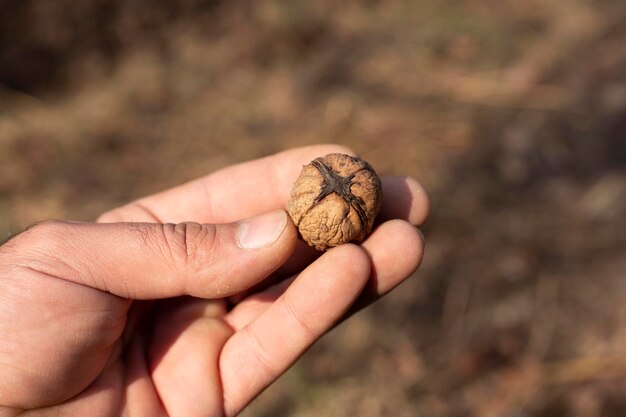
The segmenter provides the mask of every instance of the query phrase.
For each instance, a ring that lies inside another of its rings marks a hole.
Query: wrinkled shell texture
[[[361,242],[371,231],[375,218],[381,209],[382,201],[382,192],[381,181],[370,164],[359,158],[342,154],[330,154],[315,160],[304,166],[300,175],[294,184],[287,209],[302,238],[310,245],[321,251],[352,241]]]

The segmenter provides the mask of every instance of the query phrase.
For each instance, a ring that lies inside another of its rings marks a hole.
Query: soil
[[[414,175],[432,195],[432,215],[423,229],[428,243],[424,265],[403,287],[333,330],[245,412],[243,416],[441,416],[618,417],[626,415],[626,51],[626,3],[618,0],[512,1],[470,0],[461,2],[416,0],[223,2],[202,0],[128,1],[8,0],[0,2],[0,235],[3,239],[44,218],[91,220],[106,209],[237,162],[312,143],[331,142],[349,145],[384,175]]]

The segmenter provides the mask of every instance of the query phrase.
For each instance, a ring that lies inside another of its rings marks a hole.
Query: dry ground
[[[433,215],[424,229],[428,243],[424,265],[412,279],[381,302],[338,327],[254,403],[244,416],[615,417],[626,416],[626,48],[626,3],[620,0],[500,1],[493,0],[283,1],[132,1],[0,0],[0,236],[4,238],[43,218],[93,219],[98,213],[139,196],[194,178],[226,165],[309,143],[332,142],[350,145],[384,174],[411,174],[423,182],[433,197]]]

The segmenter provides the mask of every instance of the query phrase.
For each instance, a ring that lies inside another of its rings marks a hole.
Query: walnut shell
[[[321,251],[352,241],[361,242],[371,231],[374,221],[382,206],[382,192],[381,181],[370,164],[360,158],[342,154],[334,153],[316,159],[304,166],[300,175],[294,184],[287,209],[302,238],[310,245]]]

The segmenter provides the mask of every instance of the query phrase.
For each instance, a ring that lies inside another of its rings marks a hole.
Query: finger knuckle
[[[44,250],[50,253],[55,253],[55,249],[63,243],[63,229],[66,223],[58,220],[46,220],[34,224],[30,226],[24,231],[12,239],[11,242],[15,245],[21,248],[27,248]]]
[[[263,342],[263,338],[259,335],[258,335],[255,327],[246,327],[244,330],[244,334],[248,337],[251,347],[250,352],[252,353],[255,360],[258,365],[258,369],[265,374],[266,377],[271,378],[280,374],[280,369],[276,363],[273,355],[268,351]]]
[[[22,232],[12,238],[0,247],[0,262],[10,261],[13,266],[34,269],[36,268],[54,270],[54,266],[59,262],[57,254],[62,252],[64,239],[63,230],[66,225],[65,222],[54,220],[46,220],[32,225]]]
[[[288,297],[285,297],[284,300],[285,309],[299,330],[300,334],[307,339],[313,339],[317,337],[320,331],[318,328],[319,325],[313,320],[304,315],[294,304]]]
[[[192,270],[206,264],[208,255],[215,244],[216,234],[216,228],[212,225],[203,225],[191,222],[185,222],[176,224],[163,224],[159,225],[160,233],[161,238],[157,240],[163,251],[173,260],[174,264],[186,270]]]

